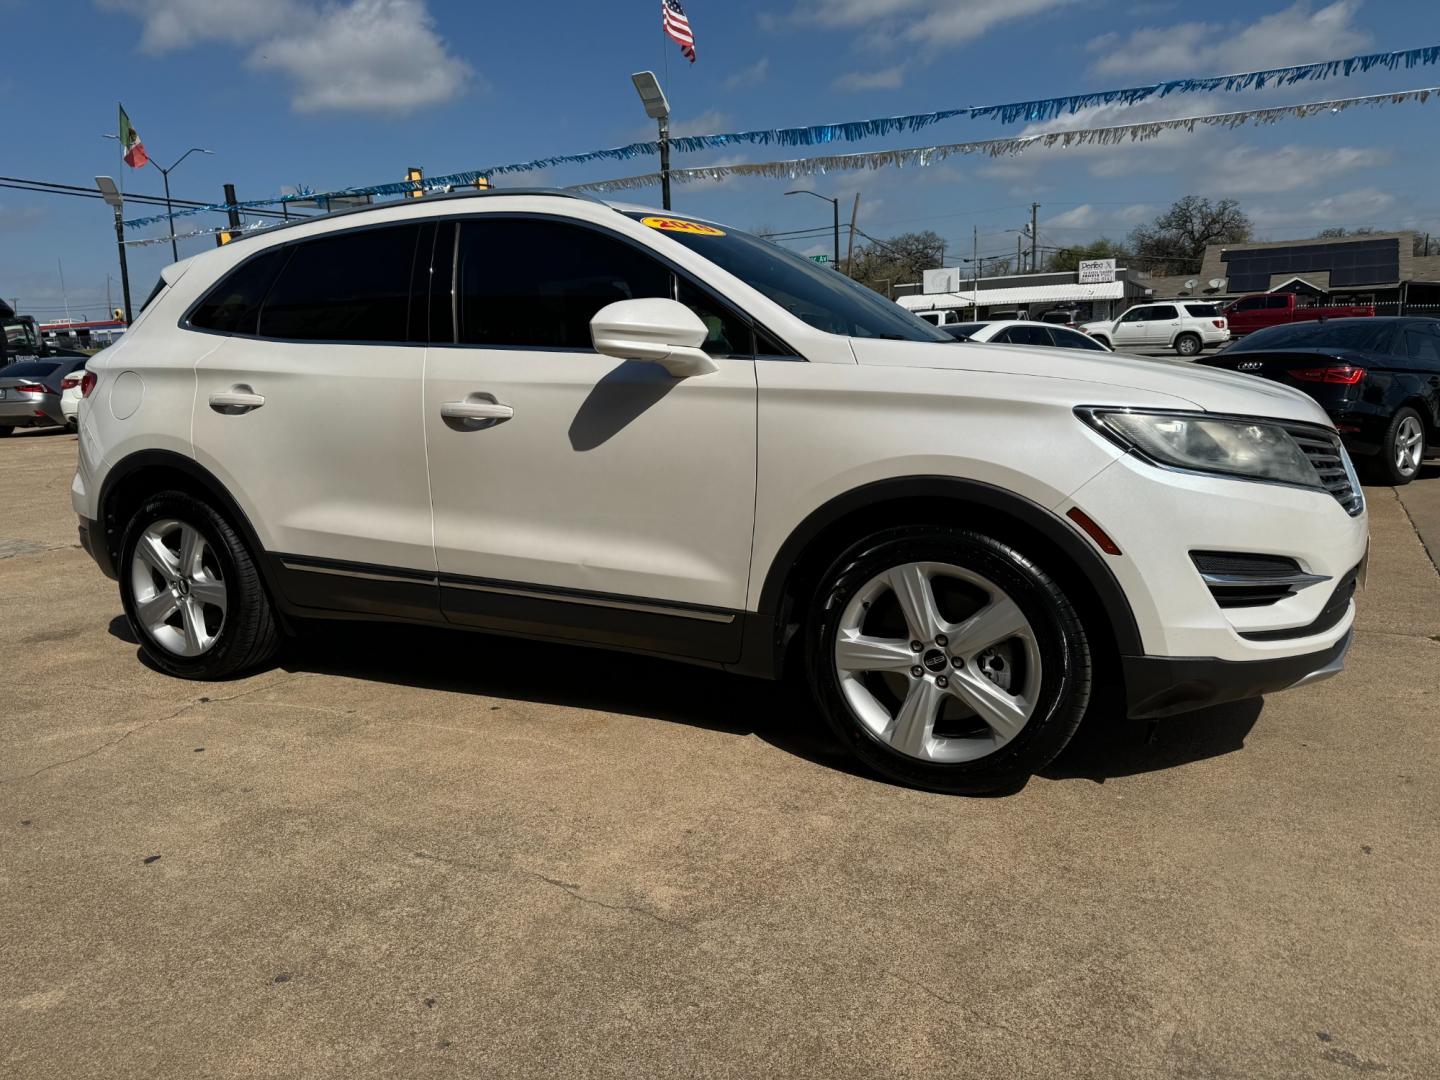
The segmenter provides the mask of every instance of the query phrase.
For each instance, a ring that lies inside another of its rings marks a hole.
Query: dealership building
[[[926,271],[922,283],[895,286],[896,302],[917,313],[951,311],[966,319],[1036,318],[1055,308],[1074,309],[1080,319],[1112,319],[1134,304],[1163,299],[1200,299],[1223,303],[1254,293],[1296,293],[1303,303],[1374,304],[1379,314],[1440,314],[1440,240],[1435,245],[1436,255],[1416,254],[1416,233],[1396,232],[1332,238],[1209,246],[1195,273],[1167,276],[1151,275],[1106,261],[1085,264],[1082,271],[1028,274],[971,280],[952,267]]]

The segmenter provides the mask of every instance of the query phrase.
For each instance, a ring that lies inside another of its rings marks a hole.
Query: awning
[[[1002,289],[980,289],[977,300],[972,300],[971,292],[922,294],[898,297],[897,303],[911,311],[930,311],[969,307],[976,302],[981,307],[1038,303],[1052,303],[1116,300],[1125,298],[1125,281],[1115,281],[1096,284],[1067,284],[1043,285]]]

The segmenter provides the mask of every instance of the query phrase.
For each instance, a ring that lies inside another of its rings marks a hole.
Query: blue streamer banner
[[[1098,105],[1121,103],[1129,105],[1155,97],[1220,90],[1238,91],[1362,74],[1378,69],[1410,69],[1440,62],[1440,44],[1416,48],[1242,73],[1167,81],[1151,85],[995,105],[960,108],[831,124],[674,137],[669,142],[674,151],[685,153],[744,145],[815,146],[916,132],[942,121],[960,117],[998,119],[1001,123],[1038,122]],[[477,179],[530,172],[559,166],[606,161],[623,161],[659,153],[659,141],[640,141],[621,146],[493,166],[418,182],[409,181],[340,190],[330,195],[402,195],[410,192],[473,185]],[[177,217],[228,209],[224,203],[125,221],[126,227],[135,228]],[[314,197],[302,194],[235,204],[240,209],[261,208]]]

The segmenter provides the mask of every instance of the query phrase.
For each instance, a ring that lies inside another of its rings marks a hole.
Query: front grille
[[[1324,486],[1351,516],[1356,516],[1364,510],[1363,496],[1345,459],[1345,454],[1338,434],[1309,427],[1287,426],[1286,429],[1317,471]]]

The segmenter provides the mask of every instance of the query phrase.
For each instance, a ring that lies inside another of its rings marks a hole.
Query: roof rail
[[[603,200],[587,193],[557,188],[532,187],[528,188],[513,188],[426,192],[424,198],[428,201],[541,195],[575,199],[608,206]],[[240,232],[231,242],[240,242],[253,236],[268,235],[278,231],[316,221],[329,220],[339,217],[368,213],[381,209],[404,205],[399,201],[388,201],[310,215],[282,222],[272,226]]]

